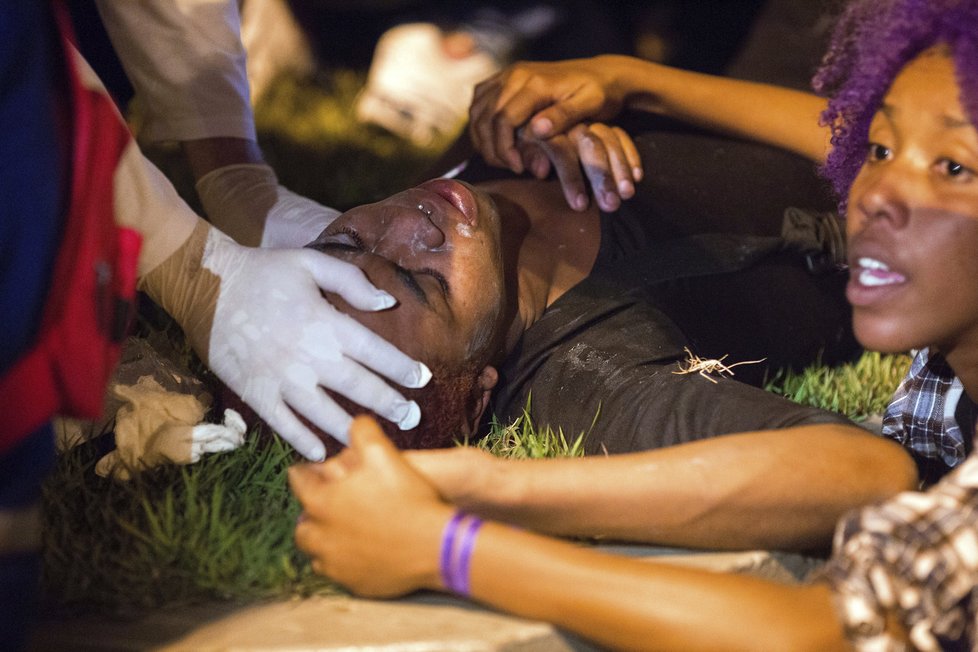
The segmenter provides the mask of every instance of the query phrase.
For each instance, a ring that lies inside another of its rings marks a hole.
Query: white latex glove
[[[280,185],[273,169],[266,164],[231,164],[212,170],[197,181],[196,189],[208,219],[222,231],[242,244],[270,248],[299,248],[314,240],[340,212],[296,194]]]
[[[225,410],[223,424],[200,423],[206,412],[204,405],[194,396],[166,390],[151,376],[143,376],[133,385],[114,385],[113,394],[127,402],[116,412],[114,429],[116,448],[98,461],[95,470],[98,475],[123,480],[130,480],[132,471],[151,468],[164,464],[190,464],[198,462],[203,454],[231,451],[243,445],[246,426],[240,414],[233,410]]]
[[[323,298],[320,291],[335,292],[358,310],[378,310],[393,306],[394,297],[372,286],[357,266],[308,250],[276,250],[242,247],[220,232],[200,222],[189,239],[172,257],[144,277],[143,286],[181,325],[194,348],[220,378],[301,454],[311,460],[323,460],[326,451],[320,439],[297,417],[297,413],[345,445],[351,418],[319,386],[330,389],[408,430],[420,422],[419,405],[404,398],[370,369],[405,387],[422,387],[431,379],[430,371],[348,316],[338,311]]]

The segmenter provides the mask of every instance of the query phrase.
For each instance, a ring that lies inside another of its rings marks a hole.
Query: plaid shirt
[[[923,349],[916,356],[907,375],[897,389],[884,415],[881,434],[898,442],[909,451],[917,463],[921,479],[927,485],[940,479],[952,468],[962,463],[970,451],[974,430],[974,408],[966,396],[960,407],[964,408],[967,421],[963,429],[956,418],[964,387],[940,354],[930,355],[928,349]]]
[[[858,651],[904,650],[909,648],[886,632],[886,616],[896,616],[905,628],[913,650],[976,650],[975,635],[978,612],[978,458],[973,455],[928,492],[906,492],[888,501],[853,512],[841,522],[836,532],[835,553],[821,573],[832,588],[836,606],[848,638]]]

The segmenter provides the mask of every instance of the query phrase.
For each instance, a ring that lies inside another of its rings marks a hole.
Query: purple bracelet
[[[445,527],[442,538],[439,567],[442,581],[445,586],[451,589],[451,582],[450,577],[452,565],[452,556],[455,538],[459,524],[467,515],[461,511],[456,511]]]
[[[468,596],[470,592],[470,572],[471,558],[477,533],[483,523],[481,519],[467,515],[459,510],[447,524],[443,535],[440,560],[440,570],[443,583],[450,591],[463,596]],[[459,527],[464,521],[465,525],[456,548],[456,538],[459,532]]]

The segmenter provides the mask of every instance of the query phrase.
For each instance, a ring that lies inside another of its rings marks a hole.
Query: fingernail
[[[407,412],[398,423],[398,427],[402,430],[409,430],[416,427],[419,424],[421,415],[420,409],[417,403],[413,401],[411,401],[406,404],[407,408]]]
[[[376,295],[374,306],[374,310],[384,310],[392,307],[396,305],[397,301],[394,297],[385,291],[379,290]]]
[[[511,151],[507,156],[510,166],[511,170],[516,174],[522,174],[523,170],[524,170],[521,156],[516,151]]]
[[[626,197],[631,197],[634,193],[634,187],[632,183],[628,181],[622,180],[618,185],[619,192],[621,196]]]
[[[635,181],[640,181],[643,176],[643,172],[642,168],[637,167],[632,169],[632,174]]]
[[[325,460],[326,454],[325,447],[321,445],[310,449],[305,453],[305,457],[311,461],[316,462],[321,462]]]
[[[553,125],[552,121],[546,118],[542,118],[534,121],[532,127],[535,135],[539,137],[546,137],[550,136],[553,129]]]
[[[547,172],[546,167],[547,163],[546,159],[537,159],[534,163],[534,174],[539,178],[543,178]]]
[[[405,386],[412,388],[421,388],[427,385],[432,376],[430,369],[423,363],[418,362],[417,374],[413,384],[406,384]]]
[[[587,205],[587,197],[583,194],[578,194],[574,199],[573,206],[575,210],[582,211],[586,209]]]

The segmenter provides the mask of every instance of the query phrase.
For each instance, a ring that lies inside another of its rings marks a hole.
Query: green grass
[[[286,487],[285,470],[296,459],[290,448],[276,437],[251,432],[246,446],[231,453],[208,456],[189,467],[163,467],[139,475],[131,482],[121,483],[95,476],[94,466],[99,456],[98,442],[81,446],[61,456],[56,471],[45,485],[45,593],[53,608],[123,614],[169,605],[215,599],[244,601],[338,592],[338,587],[312,573],[307,559],[292,546],[292,531],[300,508]],[[840,410],[857,420],[880,411],[909,363],[909,357],[866,353],[855,363],[834,368],[816,367],[777,379],[769,387],[805,404]],[[526,413],[510,424],[493,420],[489,435],[474,444],[502,458],[531,458],[583,455],[584,432],[568,437],[560,430],[537,427]]]
[[[904,354],[889,355],[866,351],[855,363],[832,368],[814,364],[800,373],[789,372],[779,375],[766,385],[766,389],[783,395],[796,402],[844,414],[858,423],[882,413],[897,386],[909,368],[912,357]]]
[[[292,533],[300,508],[286,485],[286,469],[293,459],[291,448],[276,437],[260,437],[252,431],[245,446],[228,454],[206,456],[195,465],[162,467],[137,475],[128,483],[98,477],[93,471],[100,454],[98,441],[71,449],[60,457],[56,471],[45,485],[44,586],[50,604],[62,609],[93,610],[121,614],[171,604],[217,599],[250,601],[286,595],[332,592],[337,588],[312,572],[307,559],[293,546]]]
[[[510,423],[502,423],[493,415],[488,433],[482,438],[471,444],[499,457],[514,459],[536,459],[558,457],[582,457],[584,453],[584,442],[590,431],[579,433],[569,441],[563,430],[559,428],[555,431],[550,425],[540,428],[533,423],[530,414],[530,400],[528,400],[522,415]],[[465,446],[470,442],[463,442]],[[593,420],[597,421],[598,415]]]

